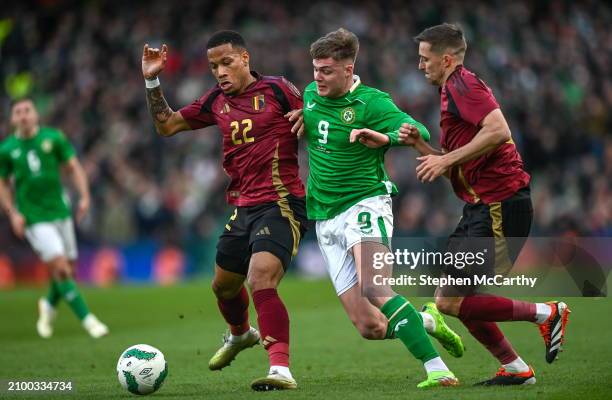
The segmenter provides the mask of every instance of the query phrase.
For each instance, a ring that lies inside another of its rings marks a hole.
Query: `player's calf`
[[[382,320],[378,318],[371,318],[367,317],[362,317],[352,321],[354,325],[362,337],[369,340],[380,340],[385,339],[387,330],[387,325],[386,320]]]

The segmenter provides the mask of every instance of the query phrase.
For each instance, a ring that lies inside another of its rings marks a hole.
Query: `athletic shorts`
[[[380,239],[382,243],[390,247],[390,242],[393,232],[393,225],[392,202],[389,195],[381,195],[364,199],[345,211],[331,219],[317,221],[316,226],[317,240],[325,261],[327,269],[337,294],[339,296],[358,283],[357,271],[353,255],[351,250],[354,245],[366,238],[370,240]]]
[[[72,261],[77,259],[78,253],[76,239],[73,222],[71,218],[48,222],[42,222],[33,224],[27,227],[25,231],[25,235],[27,240],[33,249],[44,262],[48,262],[58,257],[63,256]]]
[[[226,225],[223,233],[220,237],[217,246],[216,262],[219,267],[225,270],[247,276],[251,254],[263,251],[270,252],[280,259],[285,270],[287,269],[292,259],[297,253],[298,247],[301,239],[308,228],[308,222],[304,198],[289,195],[276,201],[254,206],[236,208]]]
[[[444,273],[458,277],[471,277],[474,273],[492,275],[500,274],[504,275],[510,272],[524,245],[529,234],[533,218],[533,210],[529,185],[519,190],[511,197],[503,201],[486,204],[468,204],[464,206],[462,218],[447,242],[446,251],[454,254],[472,252],[470,253],[485,252],[485,261],[483,265],[459,270],[453,265],[444,266]],[[460,296],[468,293],[454,293]],[[473,287],[466,291],[473,291]]]

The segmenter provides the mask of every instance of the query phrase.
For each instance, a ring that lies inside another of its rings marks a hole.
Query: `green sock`
[[[76,282],[72,279],[67,279],[62,281],[58,281],[56,284],[59,292],[70,307],[80,320],[82,320],[89,314],[89,310],[86,304],[77,287]]]
[[[50,284],[49,291],[46,298],[49,304],[55,308],[61,299],[61,294],[58,289],[57,284],[57,282],[53,279],[51,279]]]
[[[439,357],[439,354],[433,346],[423,326],[421,315],[415,309],[402,295],[396,295],[382,306],[381,311],[389,320],[388,328],[386,338],[399,338],[416,359],[417,358],[424,363],[434,358]]]

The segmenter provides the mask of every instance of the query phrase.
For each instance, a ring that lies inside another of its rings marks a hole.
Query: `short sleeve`
[[[450,86],[451,94],[461,118],[466,121],[474,125],[479,125],[482,120],[492,111],[500,107],[499,106],[490,88],[475,76],[465,76],[462,85],[455,84]]]
[[[290,106],[292,110],[299,109],[303,108],[303,102],[302,95],[295,85],[290,81],[283,77],[280,78],[282,83],[281,88],[285,94],[289,102]]]
[[[12,171],[12,167],[10,159],[8,152],[2,149],[0,149],[0,178],[6,179],[7,178],[11,175]]]
[[[76,152],[73,146],[66,137],[63,133],[58,131],[56,142],[57,145],[56,148],[57,155],[60,162],[63,163],[69,160],[75,156]]]
[[[200,129],[217,124],[211,108],[215,98],[210,97],[215,91],[211,90],[201,97],[192,103],[181,108],[179,111],[182,116],[191,128],[192,129]]]

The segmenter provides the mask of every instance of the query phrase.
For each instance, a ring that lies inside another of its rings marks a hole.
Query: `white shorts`
[[[381,195],[362,200],[344,212],[331,219],[316,221],[316,232],[319,246],[323,255],[329,274],[338,296],[345,292],[358,282],[357,270],[351,248],[364,239],[383,242],[390,247],[393,230],[393,224],[392,203],[389,195]]]
[[[26,228],[25,234],[28,241],[34,250],[39,256],[43,262],[47,262],[59,256],[64,256],[71,260],[76,260],[78,255],[76,240],[72,218],[67,219],[49,222],[43,222],[34,224]]]

